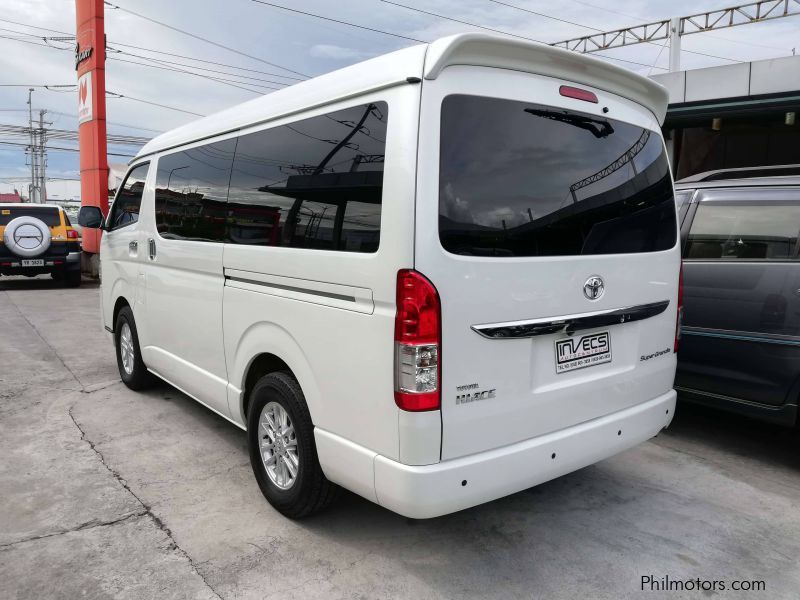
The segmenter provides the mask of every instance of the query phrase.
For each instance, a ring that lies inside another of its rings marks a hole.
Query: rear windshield
[[[654,252],[674,247],[677,238],[676,211],[667,159],[659,133],[616,120],[524,102],[464,95],[451,95],[442,104],[440,163],[440,239],[444,249],[455,254],[504,257],[575,255]]]
[[[21,207],[5,208],[0,204],[0,226],[5,226],[14,218],[22,216],[30,216],[41,220],[49,227],[53,227],[60,226],[61,224],[58,208],[41,206]]]

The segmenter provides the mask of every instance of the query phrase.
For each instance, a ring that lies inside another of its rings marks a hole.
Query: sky
[[[314,76],[414,44],[410,38],[427,41],[464,31],[482,31],[469,25],[410,10],[398,4],[549,43],[636,24],[732,6],[736,0],[629,0],[624,3],[607,0],[391,0],[269,0],[272,4],[396,34],[392,36],[292,12],[253,0],[112,0],[119,9],[106,6],[106,34],[110,50],[106,68],[107,90],[130,97],[107,99],[108,134],[150,137],[198,118],[192,114],[137,101],[142,100],[204,115],[235,105],[294,82],[301,75]],[[76,82],[72,42],[51,39],[75,34],[75,0],[2,0],[0,19],[0,124],[27,125],[28,86],[35,85],[68,85]],[[800,16],[683,37],[681,68],[690,69],[787,56],[800,46]],[[656,42],[602,52],[614,63],[646,75],[667,72],[669,49]],[[77,93],[71,89],[35,89],[32,108],[48,110],[46,119],[54,128],[77,130]],[[48,154],[49,198],[78,198],[78,153],[52,150]],[[27,189],[30,174],[23,148],[0,144],[0,193]],[[129,145],[109,145],[109,163],[126,163],[139,148]],[[211,40],[229,49],[178,32],[122,10],[126,9]],[[76,143],[58,140],[50,146],[77,148]],[[2,133],[0,141],[25,142]]]

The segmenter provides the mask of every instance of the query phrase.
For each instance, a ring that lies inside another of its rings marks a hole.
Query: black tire
[[[319,464],[313,431],[313,425],[302,390],[292,375],[286,372],[274,372],[262,377],[255,385],[250,395],[247,429],[250,458],[255,477],[262,492],[271,505],[285,516],[294,519],[306,517],[318,512],[330,505],[339,496],[340,488],[325,477]],[[270,402],[278,403],[287,413],[294,428],[299,464],[295,480],[290,489],[281,489],[270,479],[261,457],[261,439],[267,436],[258,428],[262,409]]]
[[[63,282],[66,287],[79,287],[81,283],[81,271],[78,269],[71,270],[64,271],[64,277]]]
[[[116,356],[120,377],[127,387],[133,390],[143,390],[152,385],[155,380],[154,376],[147,370],[141,356],[137,331],[132,311],[129,306],[124,306],[119,312],[115,323],[114,334]],[[133,353],[133,368],[129,374],[123,366],[120,341],[122,332],[126,323],[131,332]]]

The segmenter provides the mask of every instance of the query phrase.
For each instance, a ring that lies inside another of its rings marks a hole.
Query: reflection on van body
[[[404,50],[298,84],[159,136],[131,164],[143,187],[134,202],[138,221],[106,232],[102,241],[103,320],[115,339],[121,378],[139,390],[156,374],[245,430],[255,478],[270,503],[288,517],[304,517],[330,504],[339,485],[408,517],[427,518],[463,509],[524,489],[597,461],[652,437],[673,418],[679,255],[675,205],[660,127],[666,108],[666,92],[654,82],[597,60],[553,48],[471,33]]]

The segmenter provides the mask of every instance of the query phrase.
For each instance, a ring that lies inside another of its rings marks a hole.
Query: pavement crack
[[[209,590],[213,593],[216,598],[223,599],[220,593],[216,591],[206,578],[190,555],[178,544],[169,528],[158,515],[153,512],[151,507],[131,489],[126,480],[112,467],[108,464],[102,452],[98,449],[93,441],[88,438],[85,431],[73,414],[74,405],[68,409],[69,416],[81,435],[81,440],[87,443],[100,460],[102,464],[117,481],[142,507],[141,516],[147,516],[170,540],[171,548],[187,560],[193,572],[198,575]]]
[[[55,348],[45,338],[38,329],[13,300],[6,290],[4,293],[11,304],[22,318],[36,334],[39,338],[50,350],[64,368],[80,386],[82,392],[85,388],[85,387],[78,377],[66,363]]]
[[[80,524],[72,528],[68,529],[51,532],[46,534],[38,535],[7,543],[0,544],[0,550],[24,543],[58,536],[70,533],[101,527],[113,526],[131,519],[146,516],[145,510],[133,513],[108,521],[99,521],[95,519]]]

